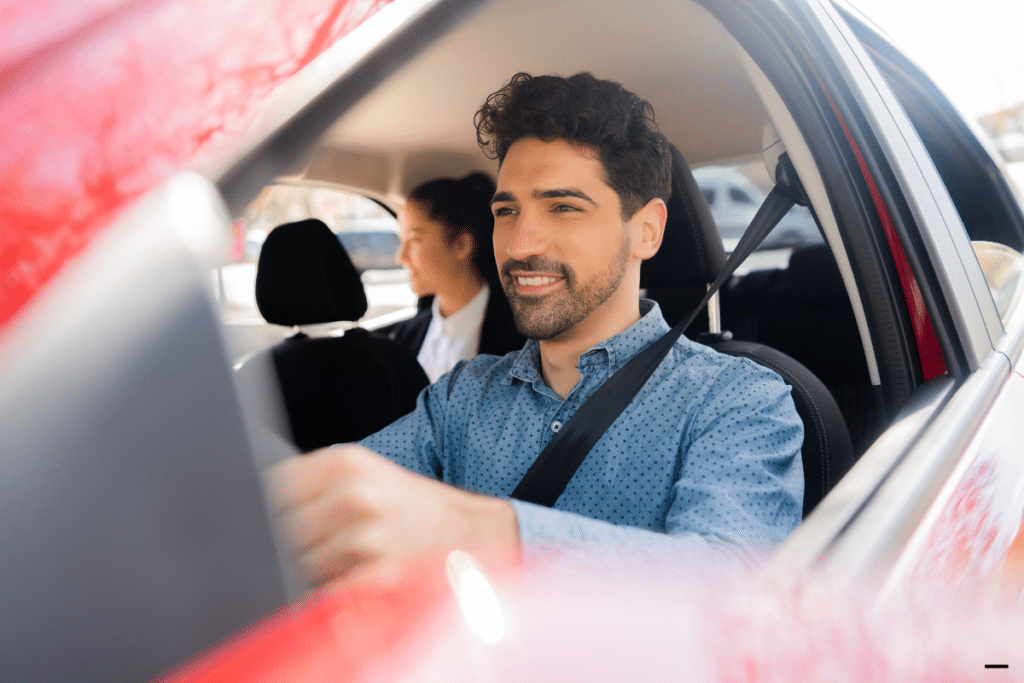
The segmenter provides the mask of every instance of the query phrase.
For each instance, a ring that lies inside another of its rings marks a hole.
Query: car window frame
[[[260,187],[292,165],[297,155],[310,146],[314,131],[318,133],[341,114],[381,77],[381,71],[355,71],[344,73],[326,88],[325,92],[331,96],[318,96],[313,103],[303,109],[296,125],[288,125],[288,129],[297,128],[303,131],[302,141],[296,142],[295,136],[289,134],[289,130],[276,131],[269,140],[257,145],[252,153],[219,179],[218,184],[230,204],[252,192],[253,187]],[[983,341],[967,335],[966,340],[967,351],[960,353],[959,346],[964,341],[959,335],[960,330],[950,323],[950,316],[943,314],[940,304],[945,305],[945,301],[940,295],[947,294],[949,274],[928,272],[919,260],[912,264],[928,296],[927,303],[940,322],[936,329],[944,335],[944,347],[966,357],[966,361],[953,366],[950,377],[940,378],[942,384],[956,383],[961,376],[969,375],[970,371],[979,367],[978,360],[984,348],[991,349],[991,340],[986,337]],[[905,116],[898,122],[890,111],[887,127],[880,136],[887,144],[882,146],[882,159],[893,161],[886,154],[888,148],[899,147],[895,160],[899,164],[911,164],[922,151],[919,139],[915,148],[908,151],[907,137],[912,140],[916,135]],[[848,27],[844,28],[838,16],[817,0],[808,0],[810,4],[809,15],[793,23],[792,16],[783,29],[797,28],[812,34],[818,31],[838,31],[840,41],[855,42]],[[874,75],[866,74],[870,67],[862,62],[868,59],[861,48],[861,62],[845,52],[841,56],[829,52],[827,61],[844,65],[843,72],[838,77],[851,79],[863,87],[873,87],[875,97],[891,105],[895,104],[890,92],[888,99],[878,93],[888,89],[876,69]],[[733,9],[718,0],[697,0],[699,4],[709,9],[735,37],[732,27],[722,20],[722,12],[732,11],[745,13],[748,19],[760,12],[765,16],[778,19],[780,10],[778,5],[767,0],[748,0],[742,3],[734,3]],[[934,229],[936,234],[927,246],[931,257],[937,249],[941,256],[948,259],[955,255],[955,239],[944,224]],[[293,150],[276,169],[253,173],[247,172],[247,165],[257,163],[264,157],[276,158],[274,152],[284,144]],[[933,167],[930,176],[926,177],[919,172],[907,190],[912,196],[915,191],[931,188],[938,176]],[[434,3],[424,3],[430,13],[443,12],[451,6],[466,10],[471,3],[439,0]],[[942,219],[958,224],[959,218],[948,214],[954,210],[947,195],[944,202],[939,202],[931,209]],[[975,262],[975,273],[968,273],[969,266],[962,266],[960,275],[975,286],[974,275],[984,285],[983,275]],[[801,77],[808,77],[818,55],[805,55],[795,58],[808,70]],[[911,243],[908,237],[907,216],[900,214],[899,235],[907,243]],[[395,60],[388,50],[377,50],[373,55],[385,62],[390,55],[394,62],[392,69],[403,63],[404,59]],[[406,35],[418,22],[410,20],[403,24],[401,34]],[[866,148],[878,142],[861,138],[856,141],[863,144]],[[961,301],[954,297],[954,301],[963,308],[969,308],[969,301]],[[975,318],[982,319],[984,314],[978,310],[978,304],[974,303]],[[942,400],[928,401],[928,408],[937,408]],[[894,197],[886,196],[886,206],[895,207]],[[871,161],[876,164],[872,169],[880,178],[883,174],[875,161]],[[900,188],[908,185],[907,178],[901,177],[899,181]],[[801,11],[795,4],[783,2],[791,11],[795,8]],[[434,28],[444,23],[434,16]],[[960,240],[967,239],[960,224]],[[876,121],[871,133],[879,134],[876,128],[880,124]],[[837,106],[837,114],[846,105],[841,102]],[[315,116],[316,122],[310,122],[309,116]],[[852,181],[863,183],[863,177]],[[920,213],[922,207],[911,207]],[[926,158],[921,162],[926,165],[930,163]],[[909,249],[910,254],[914,256],[914,249]],[[821,28],[831,22],[831,27]],[[424,38],[421,46],[430,38]],[[867,216],[870,211],[862,209]],[[884,176],[890,181],[892,176]]]
[[[880,184],[879,191],[899,190],[898,196],[890,192],[886,202],[893,214],[894,227],[904,246],[941,343],[949,371],[955,376],[963,377],[981,367],[1003,330],[977,259],[962,257],[971,252],[970,239],[941,177],[911,121],[859,39],[830,1],[808,0],[806,10],[812,14],[834,50],[831,66],[842,70],[840,77],[857,84],[851,93],[863,115],[868,117],[874,143],[888,166],[893,184]],[[804,7],[793,4],[794,13],[804,14]],[[809,29],[808,17],[801,17]]]
[[[832,94],[853,83],[843,94],[857,102],[847,110],[834,103],[837,117],[881,105],[881,111],[871,111],[870,132],[848,133],[851,143],[880,156],[871,160],[870,174],[889,184],[884,206],[898,214],[899,234],[923,287],[937,287],[926,300],[928,309],[936,314],[936,330],[945,349],[961,352],[948,373],[917,385],[895,421],[816,510],[784,544],[771,565],[778,570],[806,569],[823,562],[841,574],[856,575],[868,570],[893,576],[896,557],[905,552],[914,527],[930,507],[962,455],[964,442],[982,422],[1009,373],[1010,363],[994,346],[1003,331],[977,259],[959,257],[971,244],[949,195],[917,134],[878,72],[866,60],[863,50],[827,50],[825,55],[807,55],[819,75],[828,71],[832,78],[826,86]],[[840,33],[818,45],[834,45],[836,40],[857,42],[830,5],[812,1],[806,13],[794,3],[782,3],[796,12],[800,29],[816,34]],[[919,228],[930,240],[909,240],[908,226],[924,213],[931,222]],[[916,199],[922,191],[934,201],[931,207],[900,205],[901,193]],[[982,334],[961,334],[971,322],[982,324]],[[953,299],[954,311],[942,310],[948,295]],[[829,69],[838,61],[843,67],[838,74]],[[955,316],[966,308],[969,320]],[[897,173],[884,169],[895,162]],[[869,138],[875,134],[883,144]]]

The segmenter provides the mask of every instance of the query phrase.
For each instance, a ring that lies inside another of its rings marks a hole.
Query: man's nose
[[[517,260],[521,260],[529,256],[545,254],[549,246],[542,224],[528,213],[524,212],[519,215],[513,228],[512,235],[507,247],[508,256]]]

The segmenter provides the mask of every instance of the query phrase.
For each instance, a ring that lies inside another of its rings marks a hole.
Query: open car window
[[[751,222],[773,186],[765,170],[762,157],[758,156],[747,164],[707,165],[695,170],[694,177],[708,203],[711,214],[721,234],[726,251],[731,252]],[[806,207],[794,205],[761,243],[756,253],[751,255],[736,271],[741,274],[764,268],[784,268],[793,249],[810,245],[823,244],[824,240],[812,214]]]

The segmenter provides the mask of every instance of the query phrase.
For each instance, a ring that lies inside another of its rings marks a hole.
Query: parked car
[[[390,270],[403,267],[396,261],[396,256],[400,243],[398,233],[393,230],[375,230],[373,231],[356,231],[337,233],[338,239],[345,248],[355,267],[360,273],[369,270]]]
[[[166,680],[678,680],[952,679],[984,674],[987,665],[1024,669],[1019,641],[1024,562],[1024,420],[1024,212],[997,156],[914,63],[840,0],[685,0],[615,3],[598,0],[397,0],[390,4],[358,2],[134,3],[127,18],[97,4],[28,6],[3,64],[0,235],[0,614],[4,622],[0,680],[147,680],[175,669]],[[723,315],[755,340],[799,338],[798,361],[837,372],[828,383],[858,439],[858,461],[752,579],[700,580],[683,567],[672,580],[562,568],[557,558],[529,559],[502,574],[462,554],[413,562],[307,595],[296,579],[266,504],[259,472],[292,449],[267,426],[281,420],[272,373],[236,386],[210,290],[209,270],[222,261],[232,222],[265,186],[286,177],[342,185],[396,210],[407,191],[429,177],[495,169],[476,146],[472,112],[516,71],[569,74],[583,69],[618,81],[652,102],[660,129],[694,167],[760,159],[766,122],[778,131],[826,241],[805,267],[749,272],[723,296]]]
[[[244,259],[254,262],[258,260],[260,251],[269,231],[281,224],[309,217],[321,218],[338,237],[360,274],[368,270],[390,270],[402,268],[396,259],[399,242],[397,221],[394,214],[379,203],[354,192],[322,182],[314,183],[293,180],[286,183],[276,183],[268,186],[244,209],[245,238]]]
[[[753,219],[758,209],[764,201],[766,193],[739,171],[732,167],[710,166],[693,170],[693,175],[706,200],[723,239],[727,251],[731,251]],[[759,248],[764,249],[788,248],[823,243],[823,238],[812,215],[807,207],[794,205],[762,242]]]
[[[359,273],[369,270],[391,270],[403,267],[395,259],[400,242],[397,231],[384,229],[370,230],[355,229],[335,233]],[[247,233],[245,243],[245,255],[248,260],[258,261],[260,249],[268,233],[258,228]]]

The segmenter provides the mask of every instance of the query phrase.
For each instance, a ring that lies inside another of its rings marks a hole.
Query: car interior
[[[400,208],[405,194],[418,184],[438,176],[458,177],[476,169],[495,175],[496,163],[482,156],[471,118],[486,96],[517,72],[570,74],[583,70],[617,81],[652,102],[659,126],[689,168],[720,164],[743,168],[765,187],[772,185],[762,157],[762,135],[770,117],[755,88],[737,45],[720,23],[696,3],[652,2],[641,7],[615,8],[589,0],[551,6],[531,0],[524,3],[492,5],[478,11],[359,100],[344,116],[328,126],[309,156],[294,171],[277,181],[335,186],[373,199],[393,212]],[[756,258],[721,289],[716,339],[767,344],[798,361],[824,382],[844,418],[858,454],[864,451],[880,427],[862,336],[839,268],[828,246],[774,252],[771,269],[758,269]],[[693,308],[725,261],[720,239],[703,197],[695,197],[704,233],[716,240],[721,259],[707,262],[707,276],[684,282],[694,270],[690,253],[694,245],[677,242],[669,232],[661,254],[644,268],[645,295],[658,300],[671,325]],[[622,26],[658,26],[643,50],[630,49],[631,36]],[[709,316],[701,316],[686,334],[694,338],[709,329]],[[570,40],[561,32],[564,26],[574,26]],[[853,464],[851,455],[834,480]],[[380,326],[371,319],[361,323],[370,329]],[[821,343],[825,339],[842,339],[842,344]],[[821,325],[823,312],[833,324]]]
[[[691,170],[712,165],[739,169],[764,188],[775,181],[765,162],[765,130],[774,127],[793,163],[825,243],[755,253],[722,288],[717,305],[686,333],[695,338],[711,329],[722,340],[763,345],[795,360],[826,388],[853,447],[848,461],[832,472],[826,490],[864,453],[906,405],[914,390],[930,378],[916,347],[913,327],[879,217],[866,207],[835,199],[835,168],[857,163],[850,158],[823,159],[821,140],[838,132],[808,128],[800,107],[821,106],[822,97],[800,101],[798,88],[779,93],[795,75],[783,68],[776,28],[712,0],[685,2],[661,0],[626,6],[591,0],[574,0],[553,6],[537,0],[478,7],[451,30],[422,49],[334,109],[340,116],[317,120],[316,142],[272,180],[276,182],[336,187],[367,197],[396,213],[412,187],[439,176],[458,177],[477,170],[496,175],[497,165],[479,151],[472,119],[481,102],[517,72],[570,75],[585,70],[620,83],[652,103],[659,127]],[[978,143],[947,114],[949,102],[922,82],[919,71],[840,6],[905,109],[941,173],[971,237],[1021,248],[1020,218],[1006,183],[989,183],[981,194],[958,172],[966,162],[982,178],[992,178],[991,162],[971,148]],[[687,249],[672,250],[668,244],[660,256],[672,263],[645,266],[645,273],[670,273],[668,278],[645,276],[645,294],[659,301],[670,323],[682,317],[698,300],[709,279],[683,284]],[[715,232],[705,199],[694,196],[709,231]],[[221,183],[230,205],[248,195]],[[371,319],[359,323],[370,330],[388,323]],[[909,216],[895,215],[893,222],[910,222]],[[950,372],[957,372],[956,358],[949,358]]]

